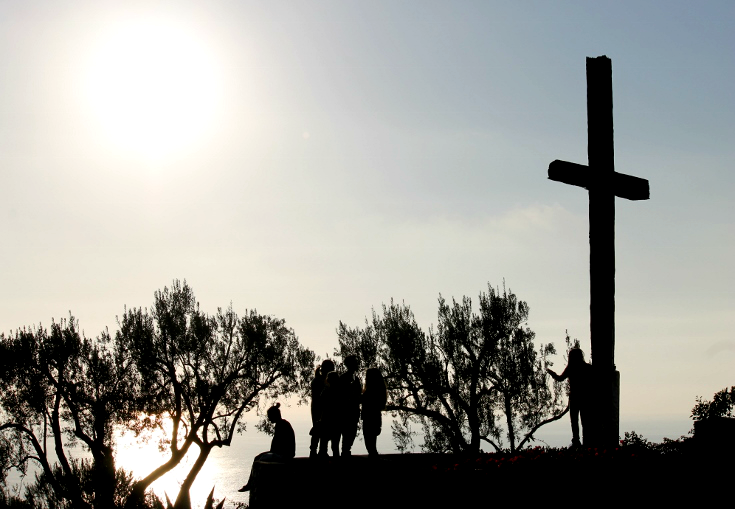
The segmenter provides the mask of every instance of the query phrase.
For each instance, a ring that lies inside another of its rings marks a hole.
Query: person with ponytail
[[[275,404],[267,410],[267,417],[270,422],[274,424],[274,432],[269,451],[258,454],[254,459],[249,478],[248,483],[237,491],[242,492],[251,490],[257,482],[257,474],[256,463],[261,462],[284,463],[295,457],[295,433],[290,423],[286,420],[282,418],[280,410],[280,403]]]

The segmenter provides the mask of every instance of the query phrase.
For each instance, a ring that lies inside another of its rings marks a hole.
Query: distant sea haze
[[[201,508],[213,486],[216,500],[227,499],[226,504],[249,501],[248,493],[240,493],[236,491],[247,482],[253,459],[257,454],[269,449],[271,437],[255,430],[256,419],[254,415],[247,423],[247,432],[233,437],[233,446],[214,449],[194,483],[190,492],[193,508]],[[128,433],[119,438],[116,449],[117,466],[133,472],[137,478],[147,474],[164,460],[164,454],[158,451],[156,443],[138,443],[132,434]],[[640,421],[621,420],[621,435],[626,431],[635,431],[651,441],[660,442],[665,437],[675,439],[688,433],[692,423],[686,416],[679,419],[663,419]],[[296,456],[309,456],[311,420],[308,406],[283,406],[283,417],[291,423],[296,435]],[[190,453],[178,467],[154,483],[151,488],[164,502],[167,494],[173,503],[178,493],[179,487],[196,457]],[[567,416],[542,428],[537,435],[538,441],[535,445],[558,447],[568,447],[571,437],[569,421]],[[378,451],[385,454],[398,452],[393,443],[390,424],[392,420],[389,414],[384,414],[382,434],[378,437]],[[354,455],[368,454],[360,433],[353,449]],[[22,480],[17,472],[11,472],[8,480],[22,495],[23,489],[18,484]],[[422,439],[420,434],[414,438],[414,452],[419,452]],[[27,485],[35,481],[32,473],[25,477],[22,484]],[[485,452],[491,452],[489,446],[483,446]]]

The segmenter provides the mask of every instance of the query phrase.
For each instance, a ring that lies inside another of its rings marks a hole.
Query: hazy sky
[[[251,308],[286,319],[303,342],[322,356],[334,350],[339,320],[355,327],[390,298],[408,303],[425,329],[436,322],[437,298],[470,296],[503,283],[531,307],[529,324],[541,342],[562,346],[566,328],[589,353],[588,199],[585,190],[546,180],[547,164],[556,158],[587,164],[585,56],[608,55],[613,63],[616,170],[650,180],[650,201],[617,200],[617,366],[621,373],[621,427],[655,436],[666,423],[675,435],[687,433],[693,400],[735,383],[735,244],[733,192],[735,188],[734,2],[657,1],[577,2],[391,1],[83,2],[0,2],[0,235],[0,331],[75,315],[88,337],[108,326],[112,332],[125,307],[151,306],[154,291],[186,278],[206,312],[231,304],[241,313]]]

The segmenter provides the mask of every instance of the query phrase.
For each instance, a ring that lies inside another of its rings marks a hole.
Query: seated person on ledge
[[[256,473],[255,462],[259,461],[274,462],[285,462],[295,457],[295,435],[292,427],[289,422],[281,417],[281,413],[279,409],[281,403],[277,403],[267,410],[267,414],[268,420],[275,424],[275,430],[269,451],[258,454],[254,459],[248,483],[237,491],[244,492],[252,489],[256,480]]]

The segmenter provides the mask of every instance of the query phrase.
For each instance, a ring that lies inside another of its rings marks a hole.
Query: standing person
[[[333,361],[329,359],[325,359],[320,366],[316,367],[315,376],[311,383],[311,414],[313,426],[310,431],[311,438],[310,449],[310,458],[317,458],[317,452],[323,433],[321,421],[322,414],[321,395],[324,389],[327,375],[335,370],[335,366]],[[324,454],[326,454],[326,443],[322,441],[324,449]]]
[[[269,421],[275,424],[275,428],[273,437],[269,451],[258,454],[254,459],[248,482],[238,491],[243,492],[251,490],[256,483],[257,477],[257,469],[256,462],[260,461],[273,462],[285,462],[295,457],[295,435],[292,427],[289,422],[281,417],[280,407],[280,403],[277,403],[268,409],[267,413],[267,417]]]
[[[342,457],[347,457],[351,456],[351,449],[357,434],[357,430],[360,417],[360,402],[362,391],[362,384],[357,373],[359,369],[359,359],[354,355],[348,355],[344,360],[344,364],[347,369],[347,371],[341,375],[339,380],[340,392],[340,433],[342,441]]]
[[[318,456],[324,458],[328,457],[328,443],[331,442],[331,446],[333,457],[339,457],[340,425],[340,409],[339,375],[336,371],[332,371],[327,374],[325,381],[325,386],[319,398],[320,416],[320,443]]]
[[[366,446],[369,456],[377,456],[378,454],[376,443],[378,435],[380,435],[382,426],[382,419],[381,412],[385,409],[387,401],[387,388],[381,372],[378,368],[371,368],[366,371],[365,386],[362,395],[362,427]]]
[[[579,420],[581,416],[583,432],[584,431],[585,421],[589,416],[588,414],[591,409],[591,398],[589,393],[592,381],[592,366],[585,361],[583,351],[577,347],[569,350],[568,363],[563,373],[559,375],[547,367],[547,372],[557,381],[562,381],[569,378],[569,403],[571,424],[573,437],[572,440],[572,446],[577,447],[581,446],[579,430]]]

